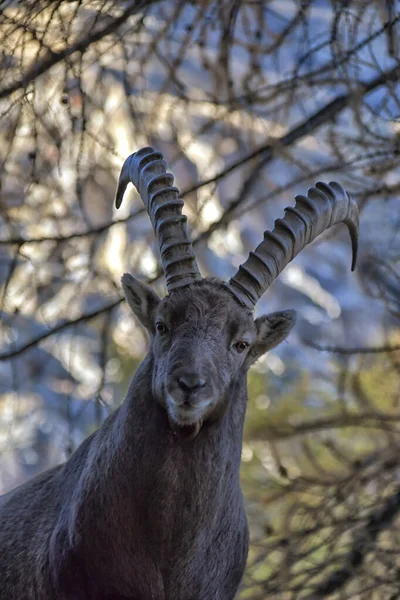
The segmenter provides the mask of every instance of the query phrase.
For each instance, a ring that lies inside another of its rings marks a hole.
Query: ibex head
[[[133,183],[140,193],[152,222],[159,246],[169,294],[162,301],[152,289],[129,274],[123,275],[122,282],[127,301],[134,313],[150,333],[152,340],[151,352],[154,361],[153,374],[153,394],[167,411],[171,424],[177,427],[193,426],[200,427],[203,421],[217,418],[224,412],[230,395],[229,390],[258,358],[285,339],[295,323],[295,311],[287,310],[253,319],[252,310],[258,300],[283,269],[304,247],[332,225],[343,222],[349,227],[353,251],[352,270],[355,266],[358,240],[358,211],[356,203],[339,184],[333,182],[328,185],[321,183],[310,189],[307,196],[296,196],[296,206],[287,208],[284,218],[276,220],[274,230],[265,232],[264,239],[229,282],[201,278],[186,226],[186,218],[182,213],[183,201],[179,199],[179,190],[173,186],[173,176],[166,172],[166,164],[161,154],[148,147],[128,157],[122,168],[116,196],[116,206],[120,206],[124,192],[129,182]]]

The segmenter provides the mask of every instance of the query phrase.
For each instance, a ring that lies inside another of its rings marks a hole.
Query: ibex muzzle
[[[333,224],[345,222],[352,237],[354,268],[357,248],[358,213],[356,204],[338,183],[318,184],[304,196],[297,196],[295,207],[286,209],[285,217],[276,221],[274,227],[229,282],[201,278],[182,212],[183,203],[160,154],[146,147],[128,158],[121,172],[116,199],[119,207],[127,184],[132,181],[142,196],[156,233],[169,294],[161,300],[152,289],[127,273],[121,281],[129,305],[151,336],[150,350],[132,381],[124,404],[78,448],[66,463],[44,473],[0,499],[0,597],[9,600],[233,600],[242,577],[248,550],[248,530],[239,481],[242,436],[247,400],[247,370],[262,355],[285,339],[295,323],[295,311],[284,310],[254,319],[251,310],[274,279],[301,249]]]

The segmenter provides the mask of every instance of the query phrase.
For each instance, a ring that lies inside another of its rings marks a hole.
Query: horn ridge
[[[182,214],[183,201],[179,197],[179,189],[173,186],[174,176],[166,171],[166,164],[161,153],[150,147],[144,147],[128,157],[125,161],[121,170],[115,199],[116,207],[120,207],[127,185],[131,182],[137,189],[148,213],[154,229],[161,256],[161,260],[169,292],[201,279],[191,241],[187,231],[187,217]]]
[[[237,272],[226,285],[240,303],[252,310],[256,303],[273,281],[293,258],[307,245],[322,233],[334,225],[344,222],[350,233],[352,248],[352,270],[354,270],[357,261],[359,214],[357,204],[341,185],[335,182],[325,183],[319,182],[307,191],[307,196],[298,194],[295,198],[295,207],[286,207],[284,217],[275,221],[274,230],[265,232],[264,239],[254,251],[250,253],[248,258],[239,268]]]

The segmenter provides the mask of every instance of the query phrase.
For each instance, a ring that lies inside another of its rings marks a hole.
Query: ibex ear
[[[152,333],[154,332],[154,323],[153,318],[154,312],[160,300],[157,294],[147,285],[143,283],[128,273],[125,273],[122,277],[121,281],[125,297],[132,311],[142,324]]]
[[[272,313],[258,318],[255,321],[257,329],[257,337],[246,358],[244,366],[249,367],[268,351],[275,347],[280,343],[288,336],[296,321],[296,312],[293,310],[287,310]]]

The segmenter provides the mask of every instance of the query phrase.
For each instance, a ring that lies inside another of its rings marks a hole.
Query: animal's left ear
[[[288,336],[296,321],[296,312],[293,310],[287,310],[272,313],[258,318],[255,321],[257,329],[257,337],[246,358],[245,365],[248,368],[264,354],[271,349],[275,347],[280,343]]]

